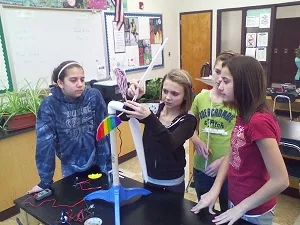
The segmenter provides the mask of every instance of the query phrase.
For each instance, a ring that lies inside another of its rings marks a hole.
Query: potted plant
[[[156,78],[146,81],[145,93],[139,101],[141,103],[143,103],[148,106],[153,113],[155,113],[157,112],[160,100],[160,87],[162,79],[163,78]]]
[[[11,91],[6,90],[4,94],[0,96],[0,127],[5,130],[16,130],[34,126],[36,121],[36,115],[41,102],[47,94],[45,90],[41,88],[43,81],[42,83],[40,79],[34,88],[30,83],[26,81],[27,84],[23,87],[17,90]]]

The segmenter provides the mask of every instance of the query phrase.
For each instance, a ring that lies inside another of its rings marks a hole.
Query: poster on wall
[[[256,59],[259,61],[266,61],[267,52],[267,48],[265,47],[258,47],[256,51]]]
[[[257,16],[247,16],[246,19],[246,27],[259,27],[259,19],[261,19]]]
[[[151,49],[150,41],[149,39],[147,40],[139,40],[139,45],[138,43],[139,49],[139,65],[141,66],[145,65],[149,65],[150,64],[152,60]]]
[[[256,47],[256,33],[246,33],[246,46],[247,48],[252,47]]]
[[[127,46],[133,46],[138,44],[139,37],[139,33],[137,32],[139,27],[139,22],[137,17],[132,17],[128,18],[125,18],[125,26],[124,24],[126,34],[125,37],[125,42]]]
[[[125,39],[124,26],[122,26],[120,30],[118,30],[116,22],[113,22],[114,42],[114,49],[115,53],[121,53],[125,52]]]
[[[245,54],[246,56],[250,56],[254,58],[256,57],[256,48],[246,48]]]
[[[150,37],[152,34],[151,44],[161,44],[163,42],[162,37],[162,22],[160,18],[156,18],[154,19],[150,19]]]
[[[106,38],[109,69],[111,75],[113,75],[112,70],[117,67],[123,68],[126,72],[130,71],[145,70],[152,60],[154,56],[163,42],[163,33],[162,14],[139,14],[125,13],[124,27],[123,31],[124,39],[124,48],[122,49],[121,45],[116,43],[113,37],[115,30],[112,25],[113,24],[114,14],[109,12],[104,13],[105,20]],[[164,62],[163,57],[163,51],[156,60],[154,64],[154,67],[163,66]],[[122,33],[119,33],[119,40],[121,40]]]
[[[268,32],[260,32],[262,33],[258,33],[257,36],[257,46],[263,47],[267,47],[268,45]]]
[[[149,24],[149,20],[150,22],[149,18],[145,17],[140,17],[139,20],[139,32],[138,30],[139,35],[139,39],[142,40],[148,40],[150,39]]]
[[[269,13],[261,13],[260,16],[259,28],[270,28],[271,14]]]

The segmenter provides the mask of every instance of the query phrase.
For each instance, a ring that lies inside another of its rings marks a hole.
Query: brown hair
[[[66,77],[67,73],[67,70],[73,68],[73,67],[80,68],[83,70],[83,69],[78,63],[74,61],[65,61],[63,62],[57,67],[53,70],[52,77],[52,81],[55,83],[57,83],[58,79],[59,79],[63,82],[65,77]],[[63,69],[62,71],[61,70],[64,66],[70,63],[73,63],[74,62],[74,64],[72,64]],[[59,78],[58,77],[60,70],[61,72]]]
[[[300,44],[296,50],[296,57],[300,58]]]
[[[165,80],[168,79],[172,81],[181,85],[184,89],[184,99],[181,105],[180,110],[181,108],[180,114],[184,114],[188,112],[190,109],[192,105],[193,98],[192,85],[192,80],[188,72],[184,70],[177,69],[173,69],[163,77],[160,88],[160,98],[162,97],[162,93],[163,85]]]
[[[232,57],[237,56],[240,54],[233,51],[229,50],[225,51],[224,51],[220,53],[217,57],[215,61],[214,68],[218,62],[221,61],[223,62],[228,60]]]
[[[237,109],[240,116],[244,122],[249,122],[249,121],[254,112],[270,111],[267,105],[266,100],[266,78],[264,74],[264,71],[261,65],[255,58],[248,56],[235,56],[224,62],[222,66],[227,67],[231,74],[233,78],[234,95],[235,101],[231,104]]]

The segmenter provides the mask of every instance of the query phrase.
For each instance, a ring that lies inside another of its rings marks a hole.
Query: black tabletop
[[[297,98],[300,98],[300,94],[295,91],[296,90],[291,91],[287,91],[281,92],[283,91],[277,91],[273,88],[272,90],[272,88],[268,88],[266,94],[268,96],[272,96],[272,95],[276,96],[277,95],[286,95],[284,94],[293,95]]]
[[[197,215],[193,214],[190,210],[195,204],[194,202],[184,199],[183,196],[173,193],[151,189],[152,193],[148,196],[136,197],[126,202],[122,203],[121,210],[121,225],[196,225],[211,225],[212,223],[213,216],[206,212],[202,212]],[[84,191],[72,186],[74,185],[76,175],[79,181],[86,180],[87,174],[81,173],[83,174],[76,174],[56,182],[52,185],[53,195],[45,199],[46,200],[56,199],[55,206],[64,204],[71,205],[75,204],[91,191]],[[63,209],[67,210],[67,208],[61,207],[52,207],[53,201],[48,202],[38,207],[36,207],[40,202],[28,198],[28,196],[24,196],[15,200],[15,204],[42,222],[47,225],[53,225],[58,220]],[[114,225],[114,204],[101,200],[96,200],[86,203],[89,205],[94,203],[95,207],[93,210],[95,217],[100,217],[103,221],[103,225]],[[143,187],[143,184],[131,179],[125,177],[120,179],[121,184],[125,187]],[[97,180],[93,180],[88,187],[93,187],[101,185],[107,189],[105,185],[107,182],[107,177],[103,177]],[[84,202],[71,209],[74,215],[86,206]],[[251,224],[241,220],[234,224],[245,225]],[[71,222],[72,225],[83,224],[83,222]],[[25,205],[26,200],[34,205],[34,206]]]
[[[281,129],[281,141],[288,144],[296,145],[296,146],[300,147],[300,122],[284,120],[279,120],[279,124]],[[300,157],[300,152],[298,148],[289,146],[290,145],[281,145],[280,148],[282,154],[289,157],[293,157],[295,158],[290,158],[284,157],[285,164],[287,168],[289,175],[295,177],[300,177],[300,165],[299,160],[293,160]]]
[[[282,141],[283,141],[295,144],[299,146],[300,146],[300,122],[295,121],[283,120],[278,120],[280,126],[281,132],[281,137]]]

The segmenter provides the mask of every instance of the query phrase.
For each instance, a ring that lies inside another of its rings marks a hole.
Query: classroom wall
[[[217,9],[230,8],[258,5],[274,4],[288,2],[281,0],[242,0],[244,1],[236,0],[226,1],[212,0],[208,1],[200,0],[185,0],[180,2],[180,4],[175,4],[174,0],[143,0],[144,6],[143,10],[138,9],[140,0],[128,0],[128,12],[149,13],[163,13],[163,32],[164,38],[168,37],[169,39],[164,51],[164,68],[154,69],[150,77],[161,77],[173,68],[179,68],[180,64],[180,42],[179,13],[192,11],[213,10],[212,49],[212,60],[213,62],[216,54],[216,37]],[[128,77],[129,81],[140,78],[145,71],[133,72],[128,73]],[[297,13],[299,10],[292,10]],[[291,13],[290,9],[288,13]],[[234,33],[232,33],[233,37]]]
[[[216,48],[217,14],[218,9],[242,7],[259,5],[276,4],[290,2],[295,2],[298,0],[288,0],[290,1],[278,0],[234,0],[226,1],[212,0],[208,1],[204,0],[186,0],[181,2],[181,4],[173,4],[177,11],[177,17],[176,21],[179,21],[179,12],[199,11],[208,10],[213,10],[213,18],[212,41],[212,61],[214,61],[216,54]],[[171,25],[174,29],[171,36],[178,40],[177,45],[175,49],[174,48],[177,60],[178,58],[177,65],[180,65],[180,31],[179,22],[177,22],[177,26]]]
[[[177,16],[177,10],[170,10],[170,4],[174,3],[173,0],[144,0],[144,9],[142,10],[139,9],[139,0],[127,0],[127,4],[128,10],[127,12],[134,13],[159,13],[163,14],[163,32],[164,38],[169,37],[174,34],[174,25],[178,23]],[[166,46],[165,45],[164,56],[164,67],[159,69],[154,68],[150,78],[157,77],[161,77],[165,75],[169,71],[173,68],[179,67],[177,56],[176,54],[173,54],[174,46],[177,46],[178,40],[174,38],[170,38]],[[143,74],[146,70],[143,70],[139,72],[128,72],[128,78],[130,82],[134,79],[139,79]],[[50,75],[52,71],[49,71]],[[114,77],[111,78],[115,79]],[[173,22],[176,21],[176,23]]]

